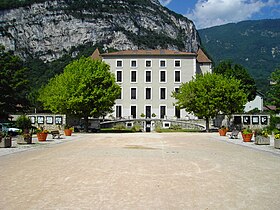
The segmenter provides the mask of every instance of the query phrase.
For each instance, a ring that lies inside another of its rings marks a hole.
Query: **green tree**
[[[192,80],[188,82],[181,85],[178,92],[173,92],[173,96],[177,100],[176,104],[181,108],[183,108],[188,112],[194,113],[196,116],[205,118],[206,122],[206,130],[209,131],[209,122],[210,118],[214,118],[219,112],[229,115],[236,112],[243,110],[247,95],[244,92],[240,87],[240,81],[233,78],[228,78],[218,74],[213,73],[213,74],[207,73],[203,75],[198,75]]]
[[[115,77],[110,71],[110,66],[101,61],[83,57],[78,60],[74,61],[65,67],[64,72],[50,80],[49,83],[40,90],[39,99],[43,104],[45,108],[50,110],[55,113],[61,113],[78,115],[85,118],[85,129],[88,130],[88,117],[92,116],[94,117],[98,117],[111,111],[115,101],[120,93],[120,87],[115,82]]]
[[[270,78],[271,80],[271,84],[272,82],[270,89],[268,93],[268,95],[272,104],[275,105],[276,105],[278,112],[280,109],[280,69],[277,69],[273,72],[272,73]]]
[[[6,120],[9,114],[12,113],[24,111],[28,106],[27,94],[29,90],[29,82],[27,79],[27,68],[25,68],[21,59],[17,56],[16,56],[11,52],[5,52],[5,48],[0,44],[0,95],[1,93],[0,100],[0,119]]]
[[[247,100],[250,101],[254,100],[256,96],[257,87],[256,86],[255,80],[254,80],[243,66],[239,64],[232,64],[232,62],[230,61],[222,61],[218,66],[214,68],[214,72],[218,74],[221,74],[229,78],[232,77],[241,81],[241,87],[247,94]]]

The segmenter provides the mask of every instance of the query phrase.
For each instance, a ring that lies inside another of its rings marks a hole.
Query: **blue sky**
[[[174,11],[185,16],[193,21],[198,29],[229,23],[234,23],[246,20],[271,19],[280,18],[280,0],[160,0],[161,4]]]

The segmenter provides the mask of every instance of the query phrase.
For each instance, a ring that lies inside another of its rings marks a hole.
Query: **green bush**
[[[115,125],[114,125],[113,129],[116,130],[125,130],[126,128],[124,124],[120,123],[119,123]]]
[[[21,115],[21,116],[17,118],[16,122],[16,126],[21,129],[24,130],[24,129],[28,129],[32,128],[31,120],[25,115]]]
[[[181,130],[183,128],[179,125],[175,124],[176,125],[171,125],[170,129],[175,130]]]
[[[136,124],[130,129],[134,132],[138,132],[142,131],[142,126],[137,124]]]
[[[270,125],[272,128],[276,128],[277,124],[280,124],[280,117],[275,116],[271,116],[270,121]]]
[[[270,125],[266,128],[268,129],[270,133],[274,131],[275,130],[277,130],[277,124],[280,124],[280,117],[274,116],[276,115],[271,115],[270,118]]]

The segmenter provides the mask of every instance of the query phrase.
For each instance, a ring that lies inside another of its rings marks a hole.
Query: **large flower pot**
[[[260,145],[270,145],[270,137],[266,137],[258,135],[256,135],[255,140],[255,144]]]
[[[46,133],[37,133],[38,142],[39,141],[46,141],[47,137],[48,134]]]
[[[251,142],[251,138],[252,140],[253,133],[249,133],[251,134],[242,134],[243,142]]]
[[[228,129],[219,129],[219,132],[220,136],[226,136],[227,130]]]
[[[12,137],[8,136],[9,137],[4,137],[0,138],[0,147],[5,148],[10,148],[12,145]]]
[[[71,136],[72,134],[72,130],[70,129],[65,129],[64,132],[65,136]]]
[[[278,149],[280,149],[280,139],[274,139],[274,147]]]

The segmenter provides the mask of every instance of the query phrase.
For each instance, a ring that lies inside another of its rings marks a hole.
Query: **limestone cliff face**
[[[23,58],[28,56],[37,57],[45,61],[51,61],[59,58],[65,54],[71,52],[74,57],[78,52],[78,46],[89,44],[95,45],[97,44],[102,45],[105,50],[109,48],[114,48],[118,50],[135,49],[151,49],[162,48],[175,49],[193,52],[197,50],[200,43],[199,37],[194,25],[191,21],[184,17],[170,11],[166,8],[161,6],[158,0],[145,0],[139,1],[129,0],[125,1],[119,0],[95,0],[90,1],[68,0],[62,1],[48,1],[14,9],[6,9],[0,11],[0,44],[4,45],[7,50],[13,50]]]

